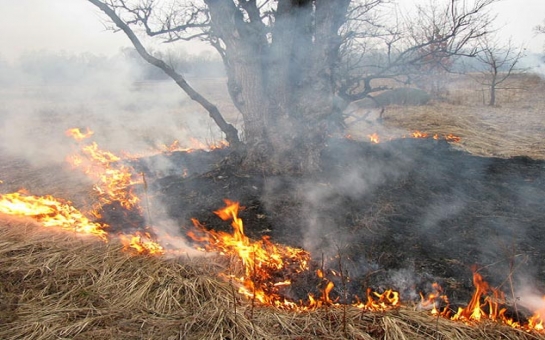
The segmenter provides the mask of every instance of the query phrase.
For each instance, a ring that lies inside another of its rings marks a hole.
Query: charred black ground
[[[367,287],[379,290],[390,288],[400,290],[404,300],[418,300],[417,292],[429,292],[431,283],[440,282],[453,305],[467,303],[472,292],[472,266],[476,266],[487,281],[509,294],[512,284],[517,288],[529,285],[545,294],[545,243],[543,239],[545,220],[545,161],[521,157],[507,159],[473,156],[442,140],[408,138],[373,144],[345,139],[331,140],[322,157],[322,171],[313,175],[272,176],[244,171],[229,159],[230,152],[227,148],[212,151],[176,152],[129,161],[136,171],[144,173],[148,188],[133,188],[142,194],[145,212],[155,225],[161,225],[165,218],[184,233],[192,228],[191,218],[196,218],[209,229],[231,231],[230,222],[222,220],[212,212],[224,206],[224,198],[239,202],[244,208],[240,213],[247,235],[256,239],[268,234],[273,242],[302,247],[312,252],[315,268],[342,269],[351,279],[344,285],[349,294],[364,295]],[[23,186],[36,194],[51,194],[69,199],[79,206],[87,205],[91,182],[70,169],[36,168],[29,164],[11,161],[4,163],[4,190],[11,192]],[[145,224],[144,216],[115,205],[103,206],[103,221],[111,225],[111,232],[142,228]],[[318,289],[320,281],[312,274],[293,278],[293,286],[286,294],[296,298],[305,298],[308,291]],[[337,284],[332,296],[342,298],[340,278],[329,277]]]
[[[433,281],[440,282],[453,303],[465,303],[473,290],[471,269],[475,264],[482,275],[493,285],[509,291],[509,276],[515,285],[531,284],[543,290],[545,281],[545,243],[542,238],[545,221],[545,162],[523,157],[507,159],[479,157],[457,150],[445,141],[429,139],[400,139],[380,144],[372,144],[347,140],[332,140],[322,156],[322,172],[311,176],[272,176],[243,172],[236,165],[220,162],[228,151],[173,153],[167,156],[174,167],[167,176],[161,177],[151,171],[154,163],[153,157],[133,163],[139,171],[144,171],[150,179],[149,193],[163,208],[153,203],[152,213],[157,216],[166,214],[186,230],[191,226],[190,218],[195,217],[211,229],[230,231],[229,223],[220,220],[213,212],[223,206],[223,198],[238,201],[246,208],[239,214],[245,223],[245,232],[254,239],[269,234],[274,242],[309,248],[319,263],[324,256],[329,268],[341,266],[350,274],[350,291],[364,291],[365,287],[398,289],[409,299],[414,292],[426,290]],[[188,169],[189,177],[183,177],[181,169]]]

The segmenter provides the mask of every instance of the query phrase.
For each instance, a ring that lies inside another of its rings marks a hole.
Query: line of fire
[[[232,228],[230,232],[212,230],[195,218],[184,240],[203,252],[229,258],[234,264],[228,272],[222,273],[221,278],[231,282],[242,296],[255,305],[302,312],[324,308],[350,307],[366,312],[381,312],[411,305],[434,317],[440,317],[470,325],[481,322],[494,322],[525,331],[544,333],[545,308],[541,307],[526,314],[515,312],[509,308],[504,291],[489,285],[475,267],[473,273],[474,294],[465,306],[456,306],[450,303],[448,295],[438,283],[430,282],[431,291],[421,292],[418,301],[402,301],[399,292],[392,289],[376,290],[370,287],[362,287],[360,292],[348,292],[345,287],[353,279],[345,270],[335,270],[327,267],[327,261],[313,259],[307,250],[276,243],[268,237],[255,240],[248,237],[245,233],[243,220],[239,216],[242,203],[225,199],[225,205],[214,212],[217,218],[226,221]],[[105,207],[114,207],[125,214],[136,215],[145,220],[147,212],[147,176],[137,172],[124,160],[135,158],[139,155],[120,156],[100,149],[96,142],[90,142],[94,131],[74,128],[66,131],[66,135],[75,140],[80,149],[66,159],[75,171],[81,171],[91,178],[95,184],[93,189],[98,201],[87,209],[77,209],[70,201],[50,196],[36,196],[24,190],[0,195],[0,212],[4,214],[32,218],[44,227],[95,237],[105,242],[122,242],[124,251],[139,256],[183,256],[185,250],[174,247],[176,237],[158,233],[153,224],[128,232],[106,221],[103,216]],[[406,138],[424,138],[443,139],[452,143],[460,142],[460,138],[453,135],[433,135],[417,131]],[[183,149],[177,141],[170,145],[166,145],[156,152],[168,153],[181,150],[189,153],[194,149]],[[212,149],[226,147],[225,143],[209,146],[196,143],[195,149],[204,148]],[[374,134],[369,136],[371,143],[380,143],[380,135]]]

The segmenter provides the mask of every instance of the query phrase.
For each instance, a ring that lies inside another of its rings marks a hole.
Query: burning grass
[[[375,124],[369,121],[360,121],[354,124],[349,123],[349,134],[359,140],[369,141],[368,135],[376,134],[382,140],[401,137],[409,131],[419,130],[430,135],[441,135],[452,134],[461,137],[461,141],[457,146],[475,155],[507,158],[517,156],[526,156],[536,159],[545,159],[545,122],[544,118],[545,106],[542,94],[545,88],[545,82],[539,76],[528,74],[519,74],[509,79],[504,89],[498,92],[498,105],[494,107],[486,106],[486,89],[469,77],[449,76],[448,91],[442,101],[433,101],[427,105],[413,106],[390,105],[385,108],[383,124]],[[370,114],[364,110],[359,115]]]
[[[398,107],[392,108],[389,116],[385,120],[385,126],[424,131],[431,135],[436,133],[440,134],[451,133],[462,138],[458,146],[474,155],[503,157],[526,156],[536,159],[545,159],[545,144],[543,144],[543,132],[534,134],[527,126],[521,125],[526,118],[521,114],[508,109],[494,108],[475,108],[468,113],[468,108],[441,103],[433,106],[421,107]],[[513,120],[512,124],[506,124],[498,121],[509,116]],[[476,115],[474,111],[479,111]]]
[[[471,326],[431,316],[408,307],[380,313],[363,311],[349,306],[323,308],[313,311],[297,312],[254,306],[247,300],[236,294],[230,284],[217,278],[217,274],[226,270],[225,259],[220,257],[166,259],[161,257],[133,256],[121,251],[123,246],[116,242],[107,244],[91,239],[78,238],[68,233],[58,233],[25,221],[3,218],[0,228],[0,305],[0,338],[50,339],[57,338],[88,339],[125,339],[144,338],[167,339],[200,339],[215,338],[246,339],[374,339],[378,338],[397,339],[545,339],[545,335],[530,333],[487,322]]]
[[[448,314],[437,320],[426,312],[418,312],[409,300],[400,308],[398,292],[388,290],[379,295],[368,290],[366,301],[353,303],[345,297],[343,302],[329,296],[335,286],[321,269],[316,271],[322,286],[313,288],[322,292],[308,295],[308,300],[292,300],[283,296],[280,289],[291,284],[284,274],[309,272],[310,254],[303,250],[275,244],[267,238],[255,242],[244,234],[242,220],[238,217],[239,203],[226,201],[227,207],[214,212],[223,220],[232,220],[233,234],[215,232],[196,222],[198,236],[192,239],[204,244],[204,248],[228,256],[203,259],[178,258],[169,260],[146,255],[167,253],[150,234],[118,235],[101,238],[109,244],[97,243],[85,237],[78,239],[73,236],[78,230],[55,220],[51,223],[65,227],[66,234],[46,233],[32,224],[21,225],[11,220],[0,232],[0,248],[3,284],[1,289],[5,312],[0,317],[8,327],[0,329],[0,337],[40,339],[57,338],[125,338],[144,337],[163,338],[176,337],[196,339],[222,337],[246,339],[263,338],[352,338],[356,339],[391,338],[431,338],[448,339],[477,337],[481,339],[497,338],[500,333],[505,338],[540,338],[535,332],[525,332],[526,326],[507,331],[499,322],[492,323],[489,318],[478,305],[489,289],[478,286],[472,303],[455,319],[460,322],[447,322]],[[132,185],[130,169],[116,162],[120,159],[108,153],[98,151],[95,144],[89,161],[100,160],[92,173],[110,175],[99,183],[109,183],[110,176],[115,185],[111,191],[108,186],[94,186],[99,195],[119,201],[134,195],[125,189]],[[20,193],[3,195],[8,214],[31,217],[48,227],[49,215],[67,211],[72,214],[78,210],[66,210],[64,206],[50,203],[52,197],[46,197],[46,206],[36,206],[37,197],[29,196],[32,209],[19,205]],[[133,257],[121,251],[134,249],[143,255]],[[122,182],[116,181],[119,172],[126,174]],[[243,265],[233,268],[233,257]],[[473,317],[475,311],[484,317]],[[477,332],[486,332],[486,338]]]
[[[190,258],[186,256],[174,259],[150,256],[151,251],[142,251],[144,255],[134,256],[121,250],[137,249],[154,239],[149,233],[108,238],[107,244],[85,237],[75,237],[73,233],[46,231],[32,224],[9,219],[0,229],[0,338],[50,339],[55,338],[131,339],[135,338],[188,339],[218,338],[241,339],[346,339],[430,339],[498,339],[545,339],[545,334],[510,328],[487,319],[474,323],[468,316],[455,322],[420,311],[408,301],[403,307],[369,309],[329,300],[328,293],[334,288],[325,288],[319,305],[296,305],[290,309],[283,308],[271,301],[258,298],[255,284],[260,283],[275,291],[276,285],[271,283],[270,276],[255,278],[255,272],[263,261],[255,255],[258,250],[268,250],[264,257],[268,261],[270,248],[283,247],[264,240],[252,243],[245,235],[236,213],[217,211],[217,215],[238,225],[233,240],[241,244],[243,250],[251,248],[247,257],[238,256],[244,266],[232,268],[232,253],[225,257]],[[145,177],[132,176],[116,156],[98,151],[96,144],[90,144],[83,155],[93,155],[84,169],[99,168],[116,180],[118,172],[122,175],[111,191],[107,186],[95,185],[94,190],[100,198],[107,198],[117,202],[128,198],[117,193],[134,195],[128,189],[135,184],[145,185]],[[449,133],[466,137],[474,124],[469,120],[464,124],[450,116],[432,117],[421,111],[422,118],[415,127],[429,135]],[[225,235],[201,229],[210,245]],[[77,136],[82,140],[92,135],[88,131]],[[98,184],[107,183],[99,175]],[[240,291],[241,285],[251,289]],[[105,160],[93,163],[96,158]],[[444,124],[452,118],[452,124]],[[110,202],[101,200],[102,205]]]

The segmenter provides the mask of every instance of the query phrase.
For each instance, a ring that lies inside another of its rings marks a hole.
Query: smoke
[[[7,170],[0,179],[5,183],[4,189],[24,186],[29,192],[50,194],[81,203],[88,202],[78,196],[82,190],[71,188],[71,193],[59,180],[57,173],[62,174],[64,183],[82,183],[71,179],[82,179],[79,171],[66,170],[66,157],[78,152],[83,145],[95,141],[99,148],[121,156],[126,155],[135,156],[155,154],[177,140],[183,149],[215,143],[222,140],[222,134],[203,109],[194,103],[169,79],[162,78],[148,65],[142,63],[125,50],[112,57],[89,54],[54,53],[43,51],[28,52],[11,63],[0,59],[0,149]],[[201,254],[185,243],[184,238],[180,233],[180,225],[158,213],[166,210],[157,202],[153,202],[153,210],[149,206],[143,207],[147,221],[161,241],[166,241],[169,248],[179,250],[190,255]],[[161,176],[174,174],[181,175],[184,169],[164,155],[157,155],[144,164],[151,175]],[[88,128],[95,133],[89,139],[79,143],[66,135],[64,131],[75,127],[82,129]],[[188,79],[204,92],[214,90],[220,99],[223,94],[216,83],[211,84],[206,80]],[[10,173],[9,163],[25,164],[26,178]],[[199,60],[198,64],[186,63],[184,67],[189,68],[197,77],[204,68],[207,60]],[[156,213],[155,218],[149,218],[150,209]],[[11,178],[24,181],[10,183]],[[207,75],[211,75],[211,69],[206,69]],[[56,169],[55,175],[50,174]]]
[[[344,145],[334,146],[335,141],[331,141],[332,145],[330,145],[332,158],[327,160],[333,165],[333,169],[328,169],[324,177],[317,180],[311,180],[300,184],[298,190],[303,202],[302,213],[304,217],[303,236],[303,247],[315,254],[324,254],[329,257],[337,255],[340,247],[350,243],[355,235],[349,230],[342,230],[347,224],[346,217],[338,214],[346,211],[346,206],[357,205],[367,197],[371,197],[380,186],[388,181],[394,181],[406,175],[405,171],[412,162],[411,158],[401,155],[389,164],[380,159],[376,159],[372,161],[353,156],[352,152],[357,152]]]
[[[175,221],[168,218],[164,215],[154,219],[149,214],[146,218],[148,225],[153,225],[153,230],[155,235],[162,245],[167,251],[166,255],[176,257],[181,255],[193,257],[200,257],[207,256],[207,253],[196,249],[186,242],[186,237],[181,232],[179,224]],[[153,201],[154,210],[158,208],[159,204],[160,203]]]
[[[530,53],[521,58],[520,65],[522,69],[525,69],[540,76],[545,79],[545,56],[543,53],[537,54],[539,53]]]
[[[10,71],[0,73],[0,84],[4,85],[0,91],[2,99],[0,147],[7,153],[25,158],[35,164],[60,163],[71,151],[71,143],[63,132],[72,127],[89,128],[95,132],[93,137],[100,147],[115,153],[126,152],[134,154],[145,153],[179,139],[182,146],[193,137],[205,143],[221,140],[221,134],[201,108],[192,103],[172,81],[150,81],[146,79],[149,71],[140,64],[134,62],[123,53],[113,57],[90,55],[51,54],[42,50],[26,54],[11,64],[0,62],[0,68]]]
[[[519,304],[529,310],[539,312],[542,318],[545,313],[545,296],[541,295],[538,295],[534,292],[539,291],[536,287],[525,285],[521,289],[517,291],[517,299],[516,303]]]

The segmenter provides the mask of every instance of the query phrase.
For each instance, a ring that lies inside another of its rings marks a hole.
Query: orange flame
[[[165,249],[161,245],[154,241],[152,236],[148,233],[136,232],[134,235],[130,234],[123,234],[119,235],[124,250],[136,252],[137,254],[160,255],[165,254]]]
[[[98,195],[101,204],[108,204],[114,202],[118,202],[126,209],[130,210],[134,208],[139,209],[138,204],[140,200],[131,187],[132,185],[142,183],[142,178],[135,179],[130,168],[120,163],[121,159],[117,156],[110,152],[101,150],[95,142],[81,148],[81,153],[67,158],[67,160],[73,167],[82,169],[84,173],[97,181],[94,188]]]
[[[441,136],[437,133],[432,136],[430,136],[430,134],[416,130],[409,135],[410,138],[432,138],[435,140],[443,139],[449,142],[453,142],[456,143],[461,141],[461,138],[452,134],[449,134]],[[380,137],[377,133],[372,133],[374,134],[368,135],[370,142],[376,144],[380,143],[381,138]],[[404,138],[408,138],[405,135],[401,137]],[[390,140],[392,139],[391,137]]]
[[[474,270],[473,275],[473,281],[475,290],[470,301],[465,308],[459,307],[457,313],[451,316],[451,312],[449,308],[449,301],[447,296],[443,294],[442,288],[436,283],[433,284],[433,292],[429,294],[426,300],[421,293],[421,300],[420,307],[426,309],[430,306],[432,306],[430,313],[439,316],[456,321],[460,321],[468,324],[488,320],[501,323],[511,327],[528,331],[532,331],[543,332],[543,316],[545,312],[545,306],[534,312],[533,316],[528,319],[525,325],[506,316],[505,298],[504,293],[497,289],[492,287],[485,281],[481,275]],[[542,300],[545,302],[545,295]],[[445,307],[438,307],[442,305]]]
[[[528,323],[527,328],[531,330],[536,330],[534,331],[542,332],[545,330],[544,326],[545,308],[542,308],[534,313],[533,316],[528,319]],[[545,295],[543,298],[544,302],[545,300]]]
[[[367,290],[367,302],[365,303],[361,302],[354,305],[355,307],[366,310],[371,311],[385,311],[390,309],[395,308],[400,306],[400,300],[399,293],[391,289],[386,290],[382,293],[374,292],[369,287]]]
[[[290,272],[298,273],[309,269],[310,254],[304,250],[280,245],[273,244],[266,236],[257,241],[250,240],[245,234],[242,220],[238,217],[239,203],[225,200],[226,207],[215,212],[222,220],[232,220],[233,233],[231,234],[219,231],[207,230],[196,220],[192,220],[198,231],[187,233],[193,240],[204,243],[204,249],[208,251],[214,251],[224,255],[236,255],[241,261],[244,268],[244,277],[234,279],[240,284],[239,292],[244,295],[264,304],[287,308],[292,308],[296,305],[280,296],[278,288],[292,284],[284,276]]]
[[[48,195],[41,197],[26,194],[19,192],[0,195],[0,212],[11,215],[31,217],[42,224],[46,227],[59,227],[65,230],[73,231],[78,233],[95,235],[106,241],[107,232],[103,229],[107,226],[92,222],[79,211],[71,205],[71,202],[60,200]]]
[[[218,252],[225,255],[235,255],[239,257],[244,267],[244,275],[240,277],[231,277],[240,285],[239,289],[240,293],[263,304],[284,308],[305,310],[325,305],[338,306],[337,299],[330,297],[335,285],[327,279],[323,269],[315,272],[322,281],[321,297],[317,298],[309,294],[307,303],[291,301],[280,293],[280,289],[291,286],[292,281],[288,275],[309,271],[310,254],[302,249],[273,244],[267,236],[258,241],[253,241],[244,234],[243,220],[237,215],[241,208],[238,202],[225,200],[226,207],[215,212],[222,220],[232,220],[233,234],[206,230],[197,220],[193,220],[196,230],[188,235],[196,241],[204,243],[205,250]],[[545,307],[540,307],[528,320],[527,324],[523,325],[505,316],[506,311],[504,294],[499,290],[490,286],[478,272],[474,271],[473,276],[475,291],[466,308],[459,308],[455,315],[450,316],[449,301],[442,289],[437,283],[432,284],[433,291],[426,300],[422,294],[421,306],[425,308],[431,306],[431,314],[467,323],[490,320],[529,331],[544,332],[544,323]],[[48,227],[56,226],[63,229],[96,236],[107,242],[107,225],[92,222],[68,202],[49,196],[38,197],[18,192],[9,194],[0,194],[0,213],[30,217]],[[126,208],[137,207],[138,197],[130,191],[129,186],[137,182],[132,179],[131,169],[119,163],[120,158],[113,154],[99,149],[95,142],[82,148],[82,155],[77,155],[71,158],[73,165],[84,168],[86,173],[101,181],[94,187],[102,198],[101,203],[119,201]],[[137,232],[133,234],[119,234],[124,250],[139,254],[160,255],[168,252],[147,232]],[[352,303],[353,307],[371,311],[382,311],[398,307],[401,303],[399,293],[390,289],[380,293],[367,289],[366,302]],[[93,134],[89,129],[85,134],[75,128],[66,132],[77,140],[81,136],[88,135],[81,140]],[[412,136],[416,138],[427,138],[428,134],[416,131]],[[444,139],[459,141],[459,137],[448,135]],[[378,135],[373,133],[378,144]],[[330,271],[334,276],[340,274]]]
[[[216,143],[212,143],[206,144],[202,142],[195,138],[190,137],[190,141],[191,147],[181,147],[179,140],[174,140],[174,142],[169,145],[164,144],[159,147],[159,152],[171,153],[177,151],[187,152],[190,153],[197,150],[209,150],[207,151],[214,150],[224,148],[229,146],[229,143],[226,141],[220,141]]]
[[[461,140],[461,138],[452,134],[448,134],[444,136],[445,140],[449,141],[450,142],[460,142]]]
[[[506,308],[500,308],[505,302],[505,298],[504,293],[495,288],[489,286],[489,284],[484,280],[480,274],[474,271],[473,276],[473,282],[475,287],[475,291],[468,305],[464,308],[460,307],[455,315],[451,318],[452,320],[469,321],[480,321],[484,319],[506,323],[506,324],[520,326],[510,318],[505,317]]]
[[[72,128],[65,131],[66,135],[73,138],[78,142],[84,139],[86,139],[90,137],[94,134],[94,132],[88,128],[86,128],[86,132],[81,132],[79,128]]]
[[[421,298],[420,307],[424,309],[428,309],[431,305],[431,309],[430,313],[433,315],[437,315],[449,318],[450,314],[449,305],[449,301],[447,295],[443,294],[443,290],[441,286],[437,283],[433,283],[432,286],[433,292],[429,294],[426,300],[421,292],[420,294]],[[439,305],[444,304],[445,306],[441,308]]]
[[[380,143],[380,139],[378,134],[376,133],[372,133],[374,134],[368,135],[369,140],[370,138],[371,143],[377,144]]]
[[[414,138],[428,138],[429,135],[426,133],[424,133],[419,131],[415,131],[411,133],[411,136]]]

